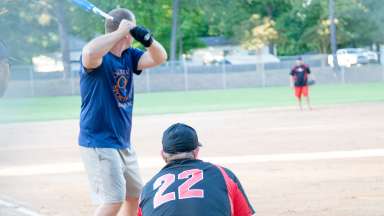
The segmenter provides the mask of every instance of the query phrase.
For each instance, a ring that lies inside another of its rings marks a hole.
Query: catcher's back
[[[181,215],[186,216],[204,215],[221,216],[239,215],[246,216],[252,215],[254,212],[248,201],[239,181],[231,171],[200,160],[180,160],[169,164],[165,167],[154,177],[146,184],[141,195],[139,214],[146,216],[158,216],[162,215],[173,216]]]

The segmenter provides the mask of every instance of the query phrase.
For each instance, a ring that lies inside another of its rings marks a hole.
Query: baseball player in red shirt
[[[296,62],[296,64],[292,69],[290,73],[290,83],[291,87],[294,87],[295,93],[296,98],[297,98],[300,110],[302,110],[302,97],[306,97],[307,105],[310,110],[312,110],[309,97],[309,84],[308,86],[309,77],[311,72],[309,66],[305,64],[304,63],[303,58],[299,57]]]

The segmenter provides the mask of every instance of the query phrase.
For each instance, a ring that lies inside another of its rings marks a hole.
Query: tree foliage
[[[242,37],[240,39],[242,47],[243,47],[247,50],[253,50],[255,51],[261,49],[278,38],[278,34],[275,28],[275,22],[268,17],[261,19],[260,15],[254,14],[248,20],[243,22],[240,29]]]
[[[273,41],[277,46],[279,55],[292,55],[306,53],[329,53],[329,40],[328,1],[320,0],[180,0],[178,42],[179,54],[188,52],[194,48],[203,46],[199,39],[204,36],[225,36],[241,43],[246,38],[251,41],[265,37],[263,30],[255,35],[250,33],[255,27],[259,30],[269,22],[269,28],[276,30],[276,37],[270,38],[266,41]],[[60,36],[58,29],[57,13],[54,4],[60,1],[66,17],[68,32],[72,35],[88,40],[104,32],[104,22],[100,17],[83,11],[68,0],[1,0],[0,5],[0,26],[1,30],[0,39],[7,44],[11,56],[21,62],[30,63],[32,56],[60,50]],[[384,43],[384,5],[381,0],[336,0],[336,7],[338,47],[358,47]],[[171,33],[172,17],[172,0],[90,0],[105,12],[117,7],[122,7],[130,9],[136,14],[138,24],[143,25],[152,30],[156,38],[169,50]],[[253,15],[257,15],[260,21],[258,25],[249,25],[250,19]]]

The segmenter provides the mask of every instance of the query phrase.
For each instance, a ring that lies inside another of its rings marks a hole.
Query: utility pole
[[[177,39],[178,21],[178,13],[180,0],[173,0],[172,7],[172,27],[171,38],[170,53],[170,57],[171,65],[173,65],[176,59],[177,49]]]
[[[339,66],[336,51],[337,53],[337,43],[336,32],[335,13],[335,4],[334,0],[329,0],[329,11],[330,29],[330,41],[332,54],[333,58],[333,63],[334,69],[337,73],[339,70]]]
[[[10,75],[10,71],[9,67],[8,58],[6,47],[4,43],[0,39],[0,98],[5,94],[8,84]]]
[[[55,13],[57,20],[58,28],[62,58],[64,70],[63,77],[63,79],[66,79],[70,78],[71,73],[70,52],[69,41],[68,28],[65,11],[64,6],[64,2],[60,1],[58,1],[54,3]]]

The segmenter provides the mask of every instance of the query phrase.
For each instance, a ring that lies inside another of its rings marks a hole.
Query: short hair
[[[134,15],[130,10],[123,8],[116,8],[118,9],[114,9],[107,14],[111,15],[113,18],[113,20],[107,19],[105,21],[105,31],[106,33],[110,33],[115,31],[117,30],[119,26],[121,21],[124,19],[132,21],[136,20]]]
[[[163,152],[163,155],[167,163],[174,160],[187,159],[195,159],[195,155],[194,155],[193,151],[189,151],[189,152],[176,153],[172,154],[171,153]]]

